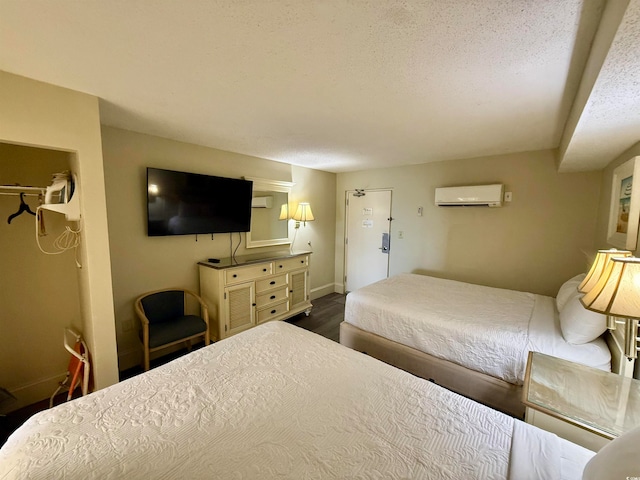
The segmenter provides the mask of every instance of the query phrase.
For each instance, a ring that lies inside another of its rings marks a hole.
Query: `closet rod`
[[[43,187],[27,186],[9,185],[0,185],[0,194],[5,195],[19,195],[20,192],[38,192],[38,194],[44,194],[47,188]],[[2,192],[2,190],[6,190],[9,192]],[[36,194],[30,194],[33,195],[38,195]]]
[[[20,196],[21,194],[20,192],[14,192],[16,193],[8,192],[0,192],[0,195],[7,196]],[[39,197],[43,195],[42,193],[21,193],[25,197]]]

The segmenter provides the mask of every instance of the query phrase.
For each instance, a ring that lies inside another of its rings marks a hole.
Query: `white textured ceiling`
[[[103,124],[313,168],[337,172],[553,148],[565,141],[568,170],[601,168],[640,138],[638,84],[638,0],[632,0],[628,10],[611,29],[618,32],[596,67],[595,83],[581,104],[572,108],[603,10],[602,0],[460,0],[456,1],[340,0],[156,0],[100,1],[0,0],[0,69],[100,97]],[[562,137],[570,110],[576,127]]]

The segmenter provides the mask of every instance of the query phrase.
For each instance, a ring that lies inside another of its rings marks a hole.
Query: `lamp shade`
[[[289,219],[288,212],[288,203],[287,205],[286,203],[281,205],[281,208],[278,220],[287,220]]]
[[[640,258],[632,257],[612,257],[607,264],[603,273],[595,286],[580,299],[585,308],[608,315],[631,318],[640,318]]]
[[[626,250],[609,249],[611,250],[599,250],[591,267],[585,278],[578,287],[578,292],[585,293],[589,291],[594,287],[604,271],[609,260],[614,257],[628,257],[632,256],[632,252]]]
[[[306,222],[315,220],[309,203],[303,202],[298,205],[297,209],[292,218],[299,222],[303,222],[306,226]]]

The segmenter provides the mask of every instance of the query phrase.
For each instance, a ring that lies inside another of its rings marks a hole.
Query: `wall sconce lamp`
[[[300,227],[300,221],[306,226],[306,222],[315,220],[314,216],[311,209],[309,202],[301,202],[298,206],[294,214],[291,218],[295,221],[295,227],[293,239],[290,245],[290,251],[293,255],[294,251],[294,245],[297,234],[297,232]],[[284,204],[281,209],[280,219],[286,219],[288,214],[288,205]]]
[[[297,209],[292,218],[296,221],[295,227],[297,230],[300,226],[300,222],[303,222],[303,225],[306,226],[306,222],[315,220],[309,203],[303,202],[298,205]]]
[[[625,355],[631,359],[638,358],[638,320],[640,316],[640,258],[632,257],[611,257],[595,286],[580,299],[585,308],[604,314],[625,318]]]
[[[287,220],[289,219],[288,212],[288,204],[284,203],[286,204],[282,204],[278,220]]]

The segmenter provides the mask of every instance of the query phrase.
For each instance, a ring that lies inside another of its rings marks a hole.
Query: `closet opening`
[[[3,273],[0,277],[0,368],[0,389],[5,392],[5,402],[0,397],[0,415],[48,398],[65,375],[70,357],[63,345],[63,336],[66,326],[82,331],[78,268],[77,263],[80,252],[71,248],[59,254],[45,254],[42,250],[50,252],[58,250],[57,243],[68,227],[77,228],[79,222],[68,222],[64,214],[43,210],[39,221],[34,214],[45,197],[41,188],[51,185],[54,174],[71,170],[72,153],[67,152],[0,142],[0,186],[26,187],[22,188],[0,188],[0,265]],[[15,398],[6,398],[6,391]]]

